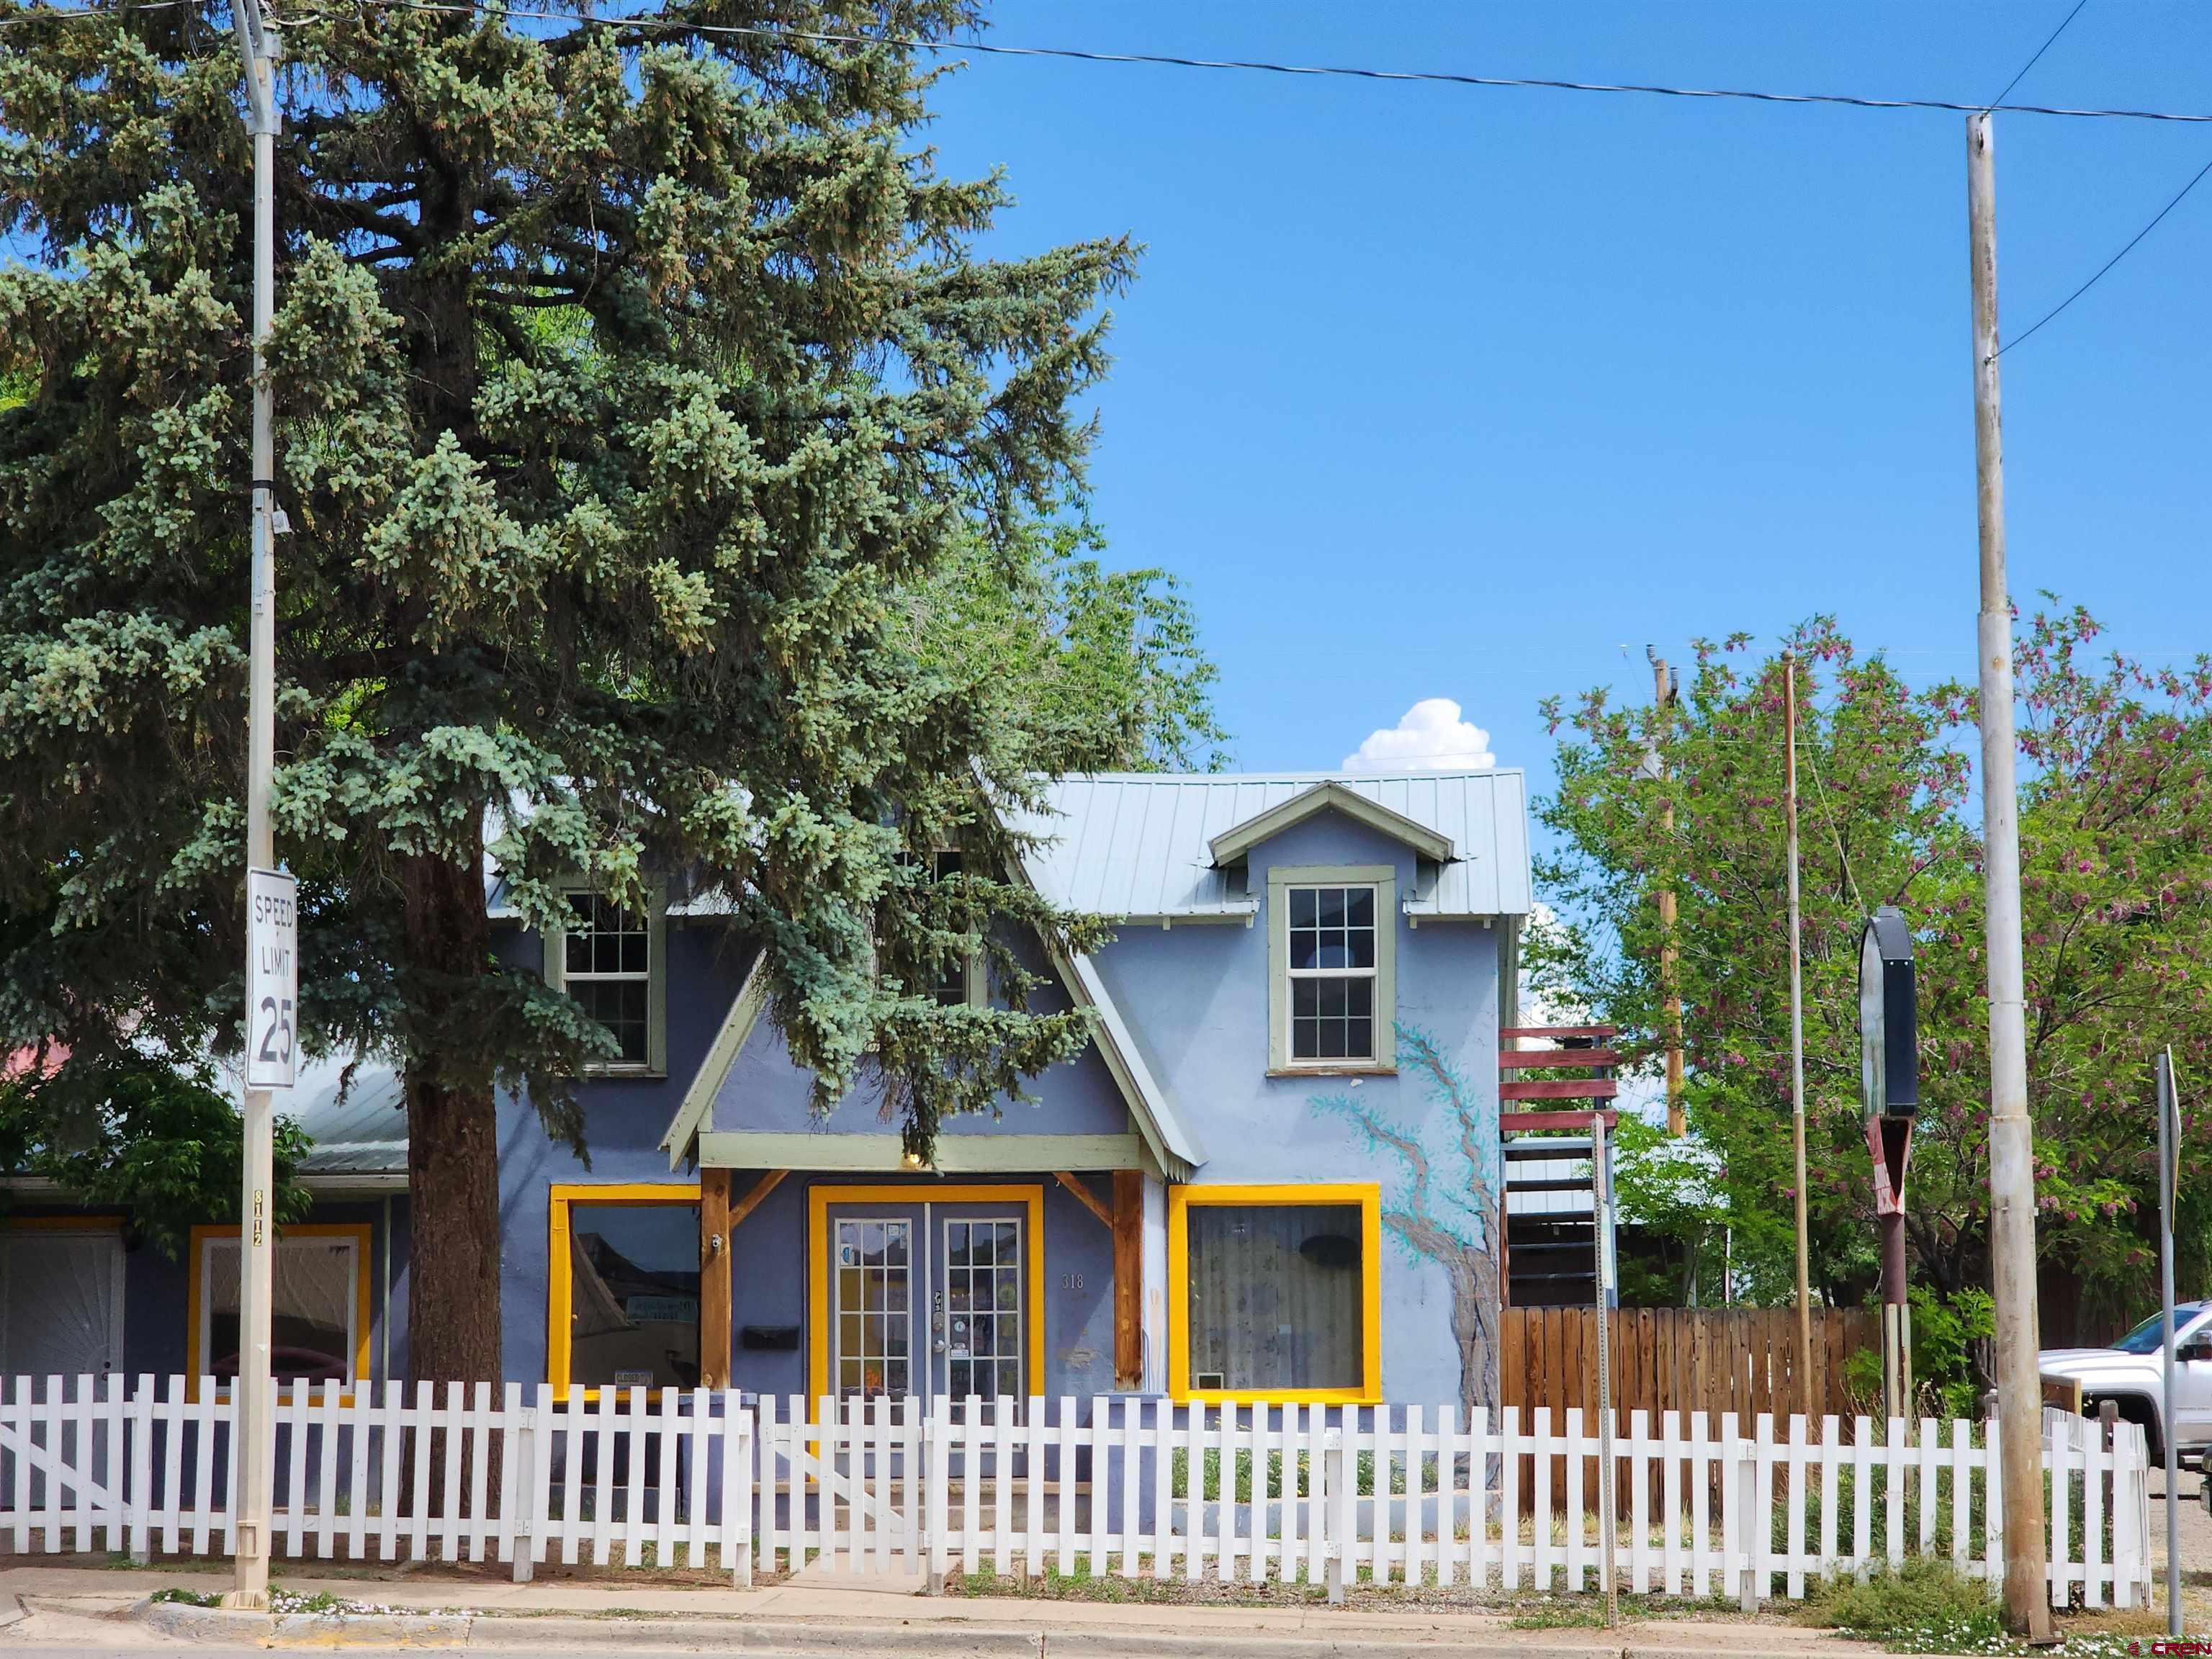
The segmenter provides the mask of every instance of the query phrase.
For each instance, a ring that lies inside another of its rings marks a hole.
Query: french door
[[[840,1397],[871,1398],[876,1395],[1023,1399],[1028,1393],[1028,1287],[1029,1218],[1018,1199],[1009,1203],[833,1204],[829,1210],[830,1389]]]

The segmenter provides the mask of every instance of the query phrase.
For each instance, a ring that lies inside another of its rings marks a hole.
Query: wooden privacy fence
[[[1611,1317],[1613,1404],[1620,1412],[1734,1413],[1747,1423],[1764,1412],[1781,1419],[1794,1414],[1850,1416],[1856,1404],[1845,1384],[1846,1364],[1855,1352],[1879,1346],[1876,1316],[1863,1310],[1816,1310],[1812,1321],[1813,1376],[1798,1377],[1796,1310],[1626,1309],[1615,1310]],[[1596,1310],[1589,1308],[1502,1310],[1499,1336],[1501,1404],[1522,1408],[1581,1409],[1594,1422],[1596,1410]]]

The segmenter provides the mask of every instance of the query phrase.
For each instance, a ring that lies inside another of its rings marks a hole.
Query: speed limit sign
[[[298,939],[295,878],[285,872],[255,868],[248,870],[248,970],[246,989],[246,1087],[263,1090],[289,1089],[295,1085],[297,1062]]]

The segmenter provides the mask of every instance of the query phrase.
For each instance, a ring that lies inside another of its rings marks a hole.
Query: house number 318
[[[1062,1273],[1060,1278],[1060,1288],[1066,1291],[1082,1291],[1085,1287],[1085,1283],[1084,1275],[1079,1273]]]

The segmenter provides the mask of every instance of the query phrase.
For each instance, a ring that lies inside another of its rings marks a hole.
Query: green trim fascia
[[[768,984],[763,952],[756,957],[712,1044],[702,1060],[660,1144],[668,1153],[672,1172],[692,1160],[694,1139],[708,1119],[713,1103],[768,1003]]]
[[[902,1137],[895,1133],[846,1133],[708,1132],[698,1135],[698,1164],[703,1168],[916,1174],[903,1160]],[[1110,1135],[1000,1134],[947,1134],[938,1137],[935,1162],[926,1173],[952,1174],[1102,1170],[1146,1168],[1143,1138],[1134,1133]]]
[[[1259,844],[1323,810],[1336,810],[1410,847],[1420,856],[1437,862],[1450,862],[1456,857],[1452,839],[1333,781],[1320,783],[1215,836],[1208,843],[1212,863],[1217,867],[1236,863]]]

